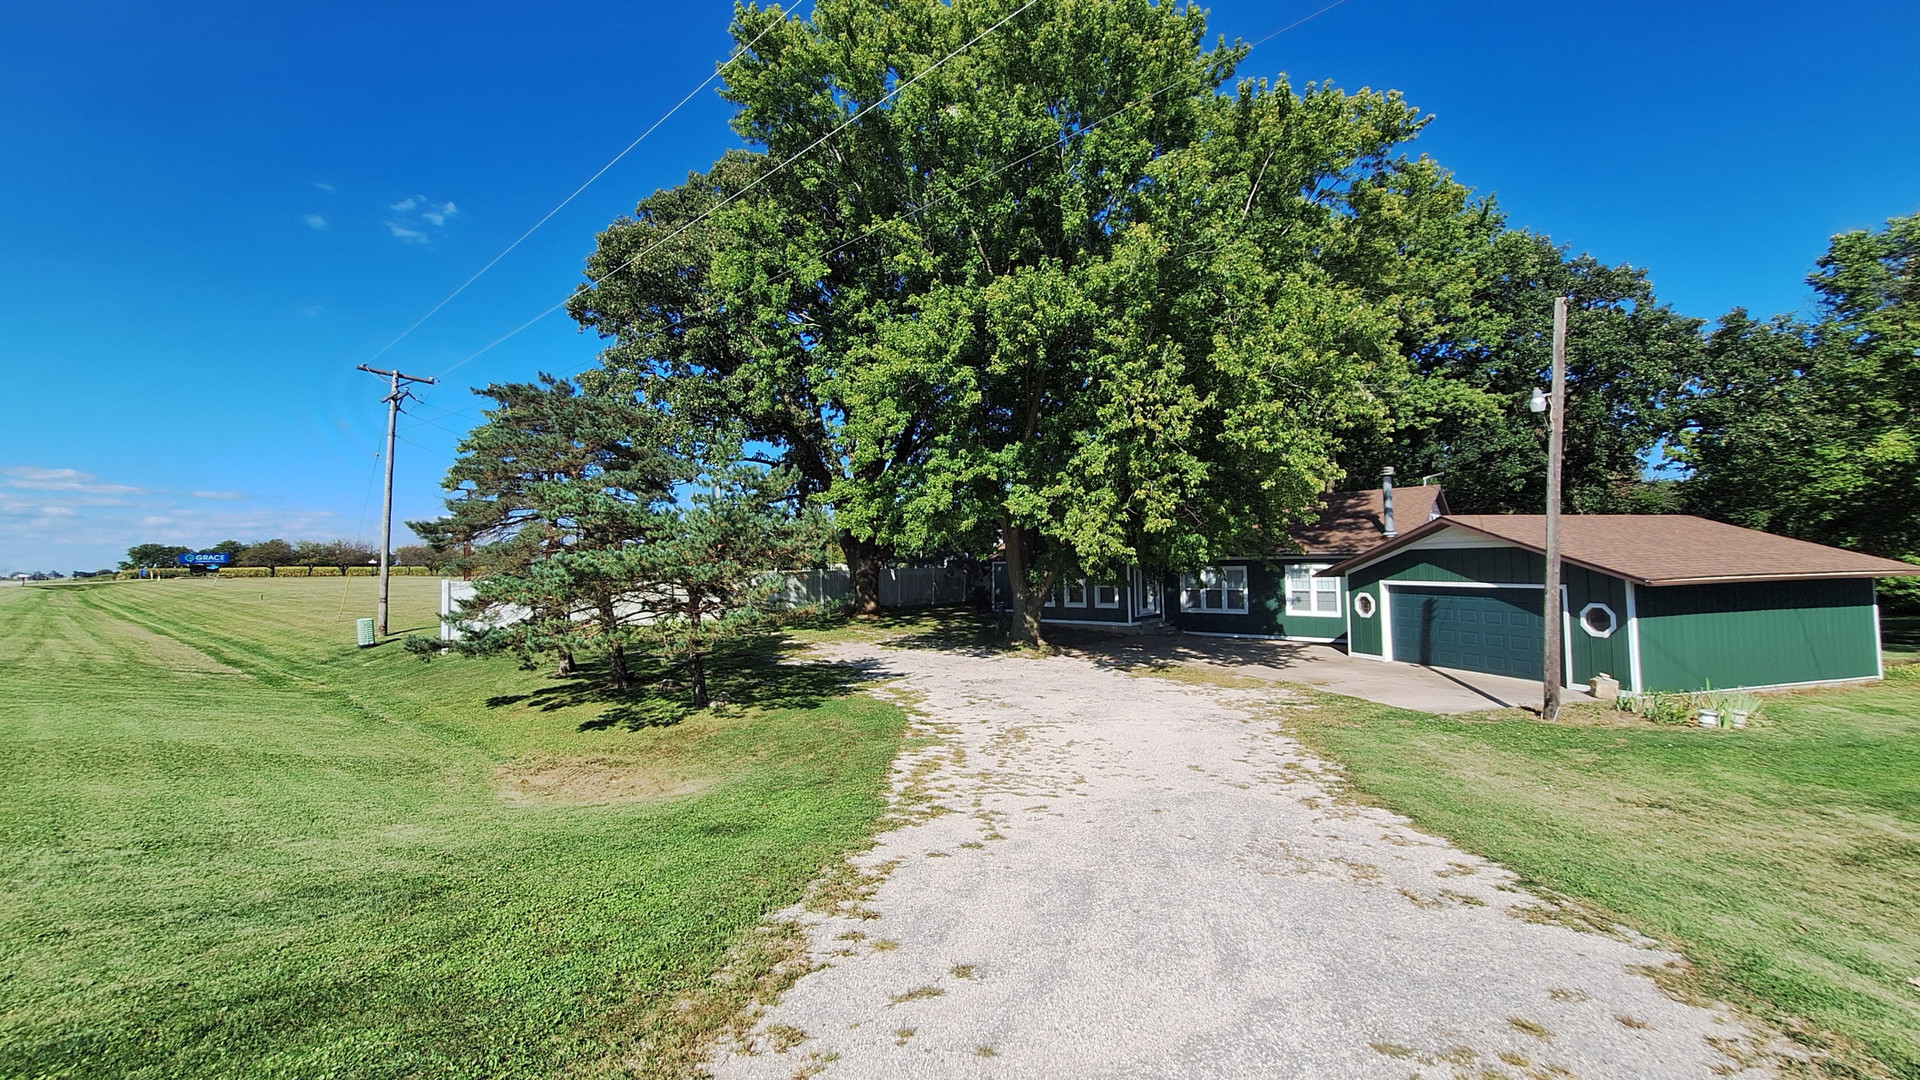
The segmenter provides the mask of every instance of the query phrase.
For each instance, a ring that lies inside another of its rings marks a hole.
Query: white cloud
[[[83,493],[88,494],[142,494],[146,489],[125,485],[98,483],[95,475],[71,469],[46,469],[27,466],[0,468],[0,486],[26,490]]]
[[[317,231],[327,229],[328,223],[322,215],[315,213],[307,213],[302,216],[302,220],[312,229]]]
[[[425,244],[433,242],[435,230],[444,228],[447,222],[459,212],[453,201],[436,201],[417,194],[388,205],[388,209],[398,216],[385,222],[394,238],[410,244]]]
[[[315,182],[312,186],[326,193],[331,194],[336,193],[338,189],[335,185],[323,182]]]
[[[293,538],[331,536],[340,532],[341,520],[329,511],[281,508],[237,492],[213,490],[182,492],[106,482],[74,468],[0,467],[0,571],[96,569],[114,564],[131,545],[148,542],[202,546],[230,538],[251,541],[273,536]]]

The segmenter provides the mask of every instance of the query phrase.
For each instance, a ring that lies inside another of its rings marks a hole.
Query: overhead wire
[[[1190,81],[1184,76],[1126,104],[1093,122],[1061,135],[1008,162],[991,172],[967,182],[893,217],[877,223],[871,228],[820,253],[823,259],[846,249],[903,220],[911,219],[958,196],[971,188],[992,180],[1042,154],[1055,149],[1134,109],[1150,103],[1161,95]],[[628,267],[720,209],[748,190],[744,188],[695,218],[591,282],[595,286]],[[1310,13],[1247,44],[1248,53],[1293,30],[1298,28],[1343,5],[1350,0],[1333,0]],[[472,360],[520,332],[572,300],[572,294],[568,298],[548,308],[532,319],[451,367],[448,372]],[[809,150],[886,100],[881,98],[812,145]],[[473,412],[482,406],[476,404],[446,413],[437,419],[442,419]],[[597,359],[575,367],[561,376],[570,377],[594,366]],[[765,284],[771,284],[781,280],[789,271],[770,277]],[[784,168],[800,155],[794,155],[775,169]],[[712,316],[717,310],[692,313],[696,316]],[[905,83],[892,93],[905,89]],[[761,180],[773,174],[770,170]]]
[[[778,21],[771,21],[754,39],[738,49],[712,73],[617,154],[505,248],[370,357],[369,362],[378,359],[436,314],[531,236],[636,148],[697,95],[713,83],[727,67],[750,50]],[[775,4],[770,10],[779,10]]]
[[[595,287],[609,277],[632,266],[639,260],[741,197],[828,141],[854,123],[941,67],[1031,7],[1037,0],[1027,0],[1022,5],[961,45],[932,65],[897,85],[879,98],[859,110],[831,130],[671,233],[597,278],[590,280]],[[567,304],[576,293],[570,294],[488,344],[442,371],[439,377],[443,377],[517,335]]]

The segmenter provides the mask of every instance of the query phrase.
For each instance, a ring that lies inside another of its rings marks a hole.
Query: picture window
[[[1332,563],[1295,563],[1286,565],[1286,614],[1294,616],[1325,617],[1338,617],[1341,613],[1341,595],[1343,584],[1342,578],[1317,576],[1319,572],[1328,569]]]
[[[1248,610],[1247,567],[1243,566],[1207,567],[1196,573],[1183,574],[1181,604],[1183,610],[1237,614],[1246,614]]]

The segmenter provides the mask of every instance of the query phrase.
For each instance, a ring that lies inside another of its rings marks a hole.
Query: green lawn
[[[822,665],[772,666],[761,657],[715,687],[743,704],[682,720],[644,699],[609,708],[584,690],[497,662],[444,657],[427,664],[393,644],[353,649],[351,619],[372,609],[371,579],[141,582],[0,590],[0,1021],[0,1077],[478,1077],[616,1073],[639,1040],[684,1039],[669,1004],[697,987],[769,912],[794,902],[817,873],[871,836],[905,717]],[[434,580],[396,578],[396,626],[433,630]]]
[[[1610,710],[1596,710],[1567,723],[1544,725],[1519,713],[1446,719],[1318,694],[1316,708],[1288,711],[1282,721],[1345,769],[1361,794],[1516,871],[1531,883],[1574,897],[1683,949],[1698,970],[1696,988],[1766,1014],[1833,1056],[1820,1067],[1826,1075],[1920,1077],[1920,984],[1920,868],[1920,666],[1894,667],[1886,684],[1774,696],[1755,730],[1718,732],[1619,722]]]

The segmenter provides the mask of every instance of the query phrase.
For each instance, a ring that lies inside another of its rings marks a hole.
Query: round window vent
[[[1579,619],[1583,630],[1590,636],[1598,638],[1606,638],[1616,631],[1618,623],[1617,616],[1611,608],[1602,603],[1590,603],[1580,611]]]
[[[1353,613],[1362,618],[1370,618],[1375,614],[1376,603],[1373,597],[1368,594],[1362,593],[1355,596],[1352,603]]]

